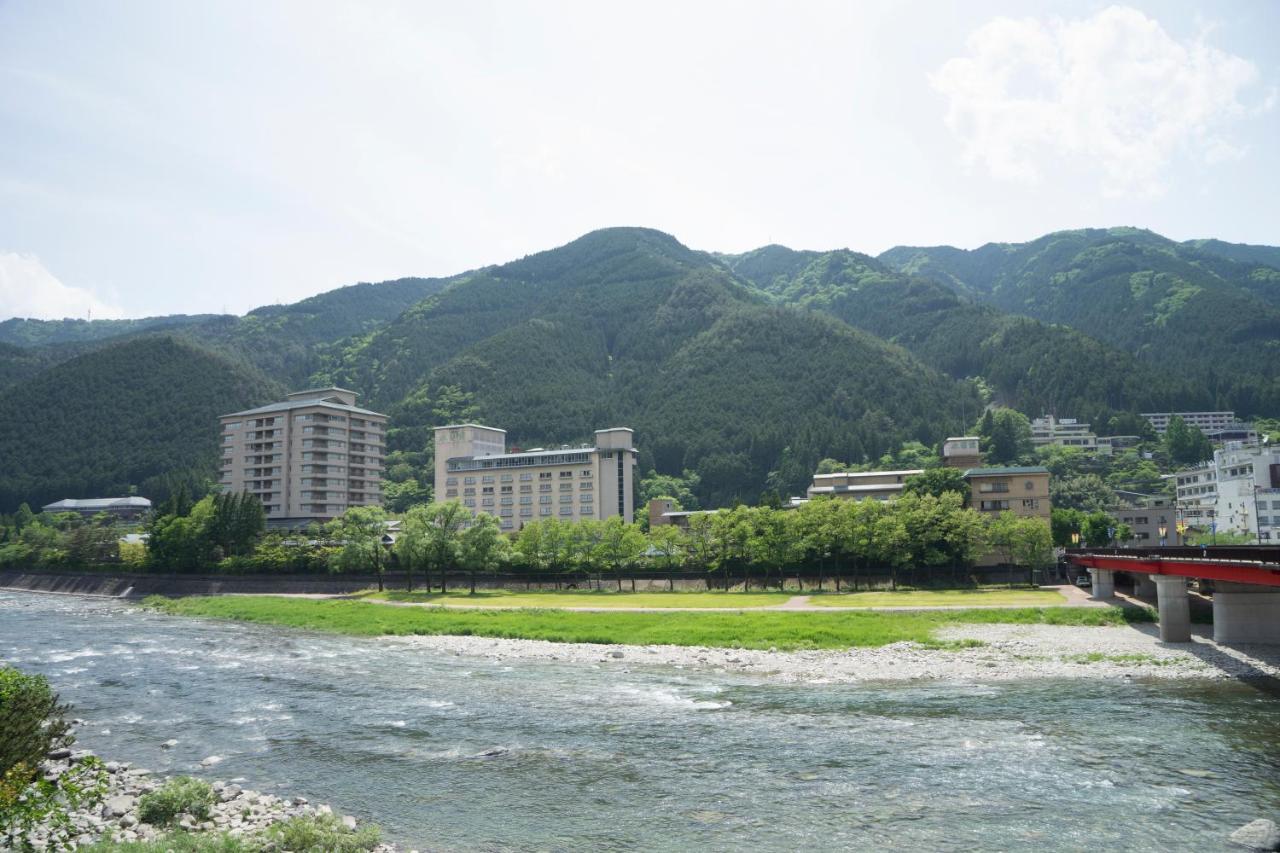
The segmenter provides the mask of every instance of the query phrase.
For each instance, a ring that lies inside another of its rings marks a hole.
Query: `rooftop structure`
[[[623,427],[595,431],[594,444],[550,449],[508,450],[505,430],[472,423],[435,427],[435,493],[438,500],[459,499],[472,513],[485,512],[498,517],[503,531],[515,532],[531,520],[555,517],[565,520],[602,519],[617,515],[629,522],[633,520],[633,472],[636,456],[631,429]]]
[[[889,500],[901,494],[908,477],[923,473],[923,469],[905,469],[902,470],[820,474],[815,474],[806,494],[809,499],[820,496],[849,497],[858,499],[869,498],[879,500]]]
[[[151,510],[152,504],[150,500],[144,497],[131,496],[115,498],[74,499],[65,499],[43,506],[41,511],[49,513],[75,512],[84,517],[92,517],[100,513],[106,513],[121,520],[133,520],[141,517]]]
[[[334,518],[353,506],[382,504],[381,478],[385,451],[386,415],[356,406],[356,393],[335,386],[289,393],[284,401],[221,416],[222,462],[219,485],[224,491],[252,493],[262,500],[269,526],[292,527]]]
[[[942,444],[942,460],[945,467],[964,469],[979,466],[983,463],[983,458],[980,448],[980,436],[948,437]]]

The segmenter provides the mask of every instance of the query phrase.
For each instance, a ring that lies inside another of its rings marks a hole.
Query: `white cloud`
[[[1102,171],[1102,188],[1108,195],[1152,195],[1161,192],[1161,176],[1174,155],[1188,151],[1209,164],[1243,156],[1243,150],[1225,135],[1229,121],[1258,113],[1242,104],[1240,94],[1257,80],[1258,70],[1251,62],[1205,44],[1205,33],[1183,42],[1171,37],[1157,21],[1130,7],[1114,6],[1079,20],[994,19],[969,35],[966,55],[949,60],[930,76],[931,85],[948,98],[947,124],[963,143],[965,163],[984,165],[995,177],[1032,183],[1061,166],[1079,166]]]
[[[91,313],[93,318],[117,318],[123,316],[119,308],[104,302],[89,291],[64,284],[45,268],[36,256],[9,252],[0,252],[0,318],[19,317],[44,319],[83,318]]]

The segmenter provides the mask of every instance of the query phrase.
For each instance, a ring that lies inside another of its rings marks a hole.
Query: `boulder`
[[[136,801],[132,796],[119,795],[108,798],[104,805],[104,812],[107,817],[114,818],[119,818],[124,816],[133,809]]]
[[[223,788],[219,793],[221,800],[225,802],[232,800],[240,796],[242,789],[237,785],[230,785]]]
[[[119,825],[123,828],[127,829],[137,825],[138,820],[133,814],[125,814],[119,818]]]
[[[64,760],[70,758],[72,754],[72,749],[65,747],[50,750],[47,754],[47,758],[51,760]]]
[[[611,652],[611,657],[615,659],[620,659],[624,657],[624,652],[616,650]]]
[[[357,820],[352,816],[348,815],[343,817],[341,823],[348,829],[354,831],[357,827]]]
[[[1280,849],[1280,829],[1274,821],[1267,819],[1257,819],[1243,826],[1232,832],[1229,838],[1232,843],[1251,850],[1272,851]]]
[[[162,743],[161,746],[162,749],[170,749],[178,745],[179,741],[176,739],[169,739]]]

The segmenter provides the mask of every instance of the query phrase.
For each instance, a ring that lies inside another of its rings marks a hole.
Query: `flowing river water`
[[[1016,683],[786,684],[715,672],[653,667],[505,661],[428,651],[405,639],[355,639],[258,626],[167,617],[112,600],[0,592],[0,658],[47,676],[81,719],[80,746],[160,772],[242,780],[245,787],[307,798],[378,823],[405,850],[826,850],[830,849],[999,850],[1226,850],[1229,831],[1257,817],[1280,818],[1280,698],[1256,687],[1232,682],[1132,683],[1121,679],[1045,680]],[[223,759],[208,769],[198,763],[211,755]]]

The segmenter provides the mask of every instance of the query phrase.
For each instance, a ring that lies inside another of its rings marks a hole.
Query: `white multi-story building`
[[[437,500],[459,499],[473,514],[483,512],[499,517],[502,531],[515,532],[531,521],[553,517],[565,520],[602,519],[616,515],[633,522],[633,471],[637,457],[631,428],[616,428],[595,431],[595,445],[507,452],[505,430],[474,424],[457,424],[435,428],[435,496]]]
[[[334,518],[352,506],[382,504],[381,478],[385,451],[386,415],[356,407],[356,393],[334,387],[293,392],[284,401],[220,417],[222,456],[219,486],[225,491],[252,493],[262,500],[269,524],[276,526],[298,526]]]
[[[1227,430],[1240,426],[1233,411],[1214,411],[1212,412],[1177,412],[1141,413],[1141,417],[1147,419],[1158,434],[1163,435],[1167,430],[1170,420],[1175,416],[1180,417],[1187,426],[1194,426],[1205,432]]]
[[[1280,538],[1280,448],[1233,442],[1215,452],[1213,460],[1176,472],[1178,518],[1193,526],[1206,531],[1214,524],[1216,531],[1247,534],[1263,542]]]
[[[1113,449],[1109,438],[1100,438],[1090,430],[1090,425],[1073,418],[1056,418],[1052,413],[1032,420],[1031,424],[1033,445],[1038,446],[1054,445],[1077,448],[1082,450],[1109,455]]]

